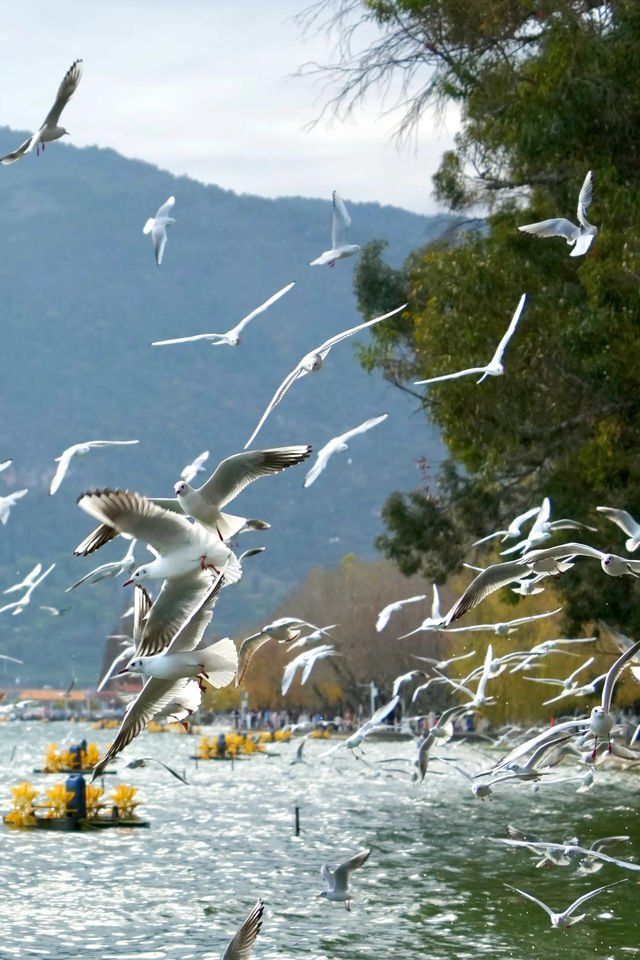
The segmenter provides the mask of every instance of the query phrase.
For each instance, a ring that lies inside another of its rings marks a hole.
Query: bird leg
[[[207,555],[203,554],[200,558],[201,564],[201,568],[203,571],[208,568],[213,570],[218,576],[220,571],[216,568],[214,564],[206,563]]]

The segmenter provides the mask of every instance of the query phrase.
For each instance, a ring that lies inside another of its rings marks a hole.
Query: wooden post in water
[[[299,836],[300,832],[300,826],[299,807],[295,806],[294,810],[295,814],[295,836]]]

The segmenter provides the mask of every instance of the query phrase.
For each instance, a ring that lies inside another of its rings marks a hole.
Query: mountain
[[[331,202],[292,196],[274,199],[240,195],[166,172],[109,150],[56,143],[0,171],[4,218],[0,280],[2,295],[2,349],[0,353],[0,461],[12,456],[13,465],[0,474],[0,496],[24,486],[30,489],[0,529],[0,590],[12,584],[38,561],[57,565],[22,614],[0,613],[0,650],[27,659],[23,669],[0,660],[0,683],[19,674],[21,682],[63,684],[74,674],[82,683],[95,680],[105,640],[132,596],[112,579],[65,594],[64,588],[94,566],[124,554],[127,545],[120,539],[90,558],[73,558],[72,550],[94,525],[74,504],[78,495],[89,488],[116,486],[169,497],[184,465],[204,449],[211,450],[208,467],[242,448],[279,383],[305,353],[335,333],[359,323],[352,283],[355,258],[327,267],[310,268],[307,263],[330,245]],[[218,633],[251,629],[265,621],[286,593],[316,564],[331,566],[347,553],[373,557],[372,541],[380,529],[379,510],[390,491],[418,485],[417,458],[440,459],[440,440],[411,402],[376,375],[367,375],[354,360],[352,340],[334,346],[321,372],[294,384],[262,429],[252,447],[308,442],[315,448],[373,415],[389,412],[386,422],[353,441],[350,452],[334,457],[315,485],[303,491],[304,465],[256,482],[228,508],[234,513],[269,520],[272,530],[242,537],[241,548],[264,543],[268,551],[247,563],[241,584],[223,592],[214,621]],[[400,263],[409,251],[432,240],[451,222],[447,216],[428,218],[376,203],[352,204],[347,202],[352,219],[351,242],[385,238],[391,263]],[[238,348],[197,343],[152,348],[149,341],[227,329],[291,279],[297,285],[267,312],[250,323]],[[56,456],[73,443],[94,439],[140,440],[139,445],[95,450],[73,463],[57,494],[47,496]],[[142,235],[141,226],[171,194],[177,199],[162,267],[156,266],[150,237]],[[0,127],[0,152],[11,150],[24,134]],[[70,609],[58,617],[40,609],[41,604]],[[141,564],[148,553],[139,543],[136,556]]]

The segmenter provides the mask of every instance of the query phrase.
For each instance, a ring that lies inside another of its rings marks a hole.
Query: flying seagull
[[[583,895],[575,900],[570,906],[560,913],[556,913],[543,902],[531,894],[507,884],[505,886],[538,905],[550,916],[552,928],[560,929],[565,929],[581,921],[587,914],[582,914],[576,917],[572,916],[576,909],[593,897],[607,889],[620,883],[627,882],[624,880],[620,880],[613,883],[602,886]]]
[[[75,91],[82,76],[82,60],[80,59],[74,62],[65,75],[58,89],[56,100],[40,128],[14,151],[0,158],[0,163],[4,165],[11,164],[20,159],[36,146],[38,154],[40,142],[44,150],[45,142],[53,141],[69,133],[66,129],[58,125],[60,116],[67,103]]]
[[[321,256],[310,262],[310,266],[327,264],[331,267],[335,266],[336,260],[354,255],[361,249],[358,245],[347,243],[348,235],[351,219],[341,198],[335,189],[332,195],[333,216],[332,224],[331,249],[322,253]]]
[[[603,506],[597,506],[596,509],[608,519],[614,523],[626,533],[628,538],[625,543],[625,549],[630,552],[635,552],[640,544],[640,524],[633,518],[631,514],[624,510]]]
[[[213,346],[222,345],[237,346],[240,342],[240,335],[244,329],[253,318],[262,313],[285,294],[295,285],[295,280],[282,288],[263,303],[248,314],[234,327],[223,333],[207,333],[179,338],[152,342],[151,346],[166,345],[204,340],[210,341]]]
[[[155,217],[148,218],[142,230],[143,234],[151,233],[157,265],[161,265],[167,240],[166,228],[172,226],[176,221],[169,214],[175,203],[175,198],[170,196],[165,203],[158,208]]]
[[[364,865],[371,853],[371,849],[365,849],[340,865],[332,872],[326,863],[321,867],[321,875],[328,888],[317,895],[331,901],[344,902],[346,911],[350,911],[351,895],[349,889],[349,877],[352,872]]]
[[[592,172],[588,171],[578,196],[577,216],[580,226],[575,225],[571,220],[563,218],[554,218],[518,227],[518,230],[541,237],[552,237],[559,236],[564,238],[568,244],[573,246],[570,256],[575,257],[585,254],[598,232],[598,228],[590,223],[585,216],[592,199]]]
[[[440,376],[419,381],[414,381],[414,385],[424,385],[462,377],[467,375],[479,373],[483,376],[476,382],[480,383],[488,376],[500,376],[504,374],[504,368],[502,362],[502,357],[509,341],[514,333],[526,300],[526,294],[522,294],[520,300],[506,332],[500,341],[494,355],[487,365],[480,367],[475,367]]]
[[[88,454],[92,448],[96,448],[117,445],[124,445],[137,444],[139,440],[113,441],[94,440],[75,444],[66,449],[59,457],[55,458],[58,466],[49,486],[49,494],[52,495],[56,493],[69,467],[72,458],[82,456]]]
[[[303,357],[294,369],[287,376],[277,389],[254,431],[245,445],[244,449],[250,446],[264,423],[271,412],[282,399],[289,388],[296,380],[310,373],[319,371],[329,352],[333,346],[356,333],[388,318],[398,313],[406,308],[407,303],[381,316],[372,319],[333,336]]]
[[[12,508],[18,500],[28,493],[28,488],[24,488],[13,492],[4,497],[0,497],[0,523],[6,525]]]
[[[384,414],[370,418],[358,426],[340,435],[333,438],[318,451],[316,461],[306,475],[303,484],[305,488],[310,486],[324,470],[333,454],[345,451],[349,449],[347,441],[353,437],[368,431],[386,419],[389,414]]]

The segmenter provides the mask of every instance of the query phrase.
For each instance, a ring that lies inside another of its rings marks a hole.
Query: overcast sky
[[[0,124],[32,131],[41,123],[52,104],[59,81],[76,57],[84,60],[84,78],[61,119],[76,146],[95,144],[234,191],[269,196],[292,194],[329,198],[334,187],[346,198],[395,204],[420,213],[436,212],[430,180],[442,152],[450,146],[455,124],[438,131],[430,118],[425,119],[416,144],[400,152],[391,140],[394,119],[383,116],[380,96],[371,96],[366,107],[345,122],[323,122],[310,132],[303,127],[318,114],[323,98],[310,79],[289,79],[306,60],[330,61],[331,45],[324,36],[304,37],[292,18],[308,5],[309,0],[114,0],[99,4],[84,0],[29,0],[3,7],[3,55],[0,67],[0,87],[3,91]]]

